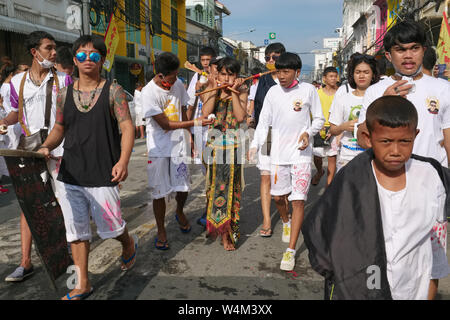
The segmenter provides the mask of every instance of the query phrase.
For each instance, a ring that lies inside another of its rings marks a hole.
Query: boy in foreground
[[[364,139],[370,149],[355,158],[337,174],[333,182],[307,216],[302,230],[312,267],[327,280],[325,299],[434,299],[437,289],[437,279],[446,277],[449,273],[446,252],[446,241],[447,227],[446,214],[449,210],[446,206],[450,183],[448,170],[440,165],[438,161],[412,154],[415,138],[419,132],[417,128],[418,114],[413,104],[400,96],[386,96],[376,100],[368,107],[366,122],[368,131],[364,133]]]

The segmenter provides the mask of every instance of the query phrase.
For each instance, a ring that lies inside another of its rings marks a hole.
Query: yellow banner
[[[111,69],[113,65],[115,53],[118,45],[119,43],[119,32],[118,27],[114,19],[114,15],[112,14],[110,18],[110,20],[104,40],[105,44],[107,48],[107,54],[103,67],[106,71],[110,72]]]
[[[439,63],[442,64],[446,64],[450,66],[450,29],[447,16],[445,10],[443,13],[443,19],[441,27],[440,34],[437,46],[437,52],[439,59]]]
[[[398,14],[401,8],[402,0],[389,0],[387,1],[388,7],[387,11],[388,9],[387,15],[388,13],[387,20],[387,30],[388,30],[397,23],[398,18]]]

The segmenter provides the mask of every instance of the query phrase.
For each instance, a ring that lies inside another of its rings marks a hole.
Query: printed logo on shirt
[[[358,120],[359,116],[362,106],[363,105],[358,105],[351,108],[350,113],[348,120],[350,121],[354,120]]]
[[[298,112],[302,110],[302,106],[303,104],[302,100],[295,100],[293,104],[293,107],[294,111]]]
[[[438,114],[440,106],[439,99],[438,99],[435,97],[428,97],[426,101],[427,110],[432,114]]]
[[[170,121],[179,121],[179,114],[178,110],[174,104],[171,104],[171,100],[170,99],[167,103],[165,108],[164,109],[164,113]]]

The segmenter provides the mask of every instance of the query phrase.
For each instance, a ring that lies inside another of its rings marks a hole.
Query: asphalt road
[[[301,236],[298,242],[295,270],[289,273],[279,270],[280,261],[287,245],[281,241],[281,222],[273,202],[271,207],[273,234],[271,238],[260,238],[259,233],[262,222],[259,192],[259,172],[255,166],[246,166],[245,171],[246,188],[243,193],[241,216],[241,237],[235,252],[226,252],[218,239],[214,241],[206,237],[205,230],[194,221],[205,211],[204,179],[199,167],[192,166],[192,188],[185,207],[185,212],[192,226],[192,231],[187,234],[181,233],[174,217],[176,200],[168,201],[166,221],[170,249],[166,251],[155,250],[154,245],[156,230],[152,207],[148,197],[146,168],[147,160],[144,140],[137,140],[129,166],[130,174],[121,191],[123,213],[130,233],[139,235],[139,244],[136,266],[126,273],[120,270],[119,258],[121,251],[119,243],[114,240],[101,241],[96,234],[92,241],[89,268],[91,281],[95,290],[89,299],[94,300],[116,299],[145,300],[294,300],[321,300],[323,296],[323,279],[311,269],[307,256],[307,251]],[[20,239],[17,201],[13,194],[0,195],[0,280],[13,271],[20,261]],[[0,282],[0,299],[58,299],[70,291],[67,287],[67,282],[71,274],[61,276],[57,281],[58,292],[52,289],[37,256],[33,253],[33,260],[36,272],[31,278],[21,283]],[[319,185],[311,187],[305,213],[324,191],[324,176]],[[450,299],[450,282],[448,278],[441,280],[438,299]]]

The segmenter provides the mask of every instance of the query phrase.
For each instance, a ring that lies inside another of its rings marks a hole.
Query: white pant
[[[174,192],[188,192],[190,188],[190,174],[186,159],[180,158],[149,158],[147,167],[148,179],[148,184],[150,191],[150,195],[152,199],[160,199]]]
[[[308,192],[310,187],[311,177],[311,163],[299,163],[301,164],[285,165],[271,165],[271,195],[276,196],[281,196],[289,194],[288,201],[301,200],[306,201]]]
[[[261,175],[265,174],[269,174],[271,170],[271,160],[270,155],[263,155],[261,152],[261,148],[259,148],[258,155],[258,160],[257,167],[260,171]]]
[[[91,215],[97,227],[97,233],[103,239],[115,238],[119,236],[124,232],[126,224],[122,217],[120,205],[119,187],[83,187],[63,183],[68,200],[63,204],[71,209],[62,207],[66,229],[67,242],[79,241],[86,241],[91,240],[92,234],[90,224],[90,215]]]

